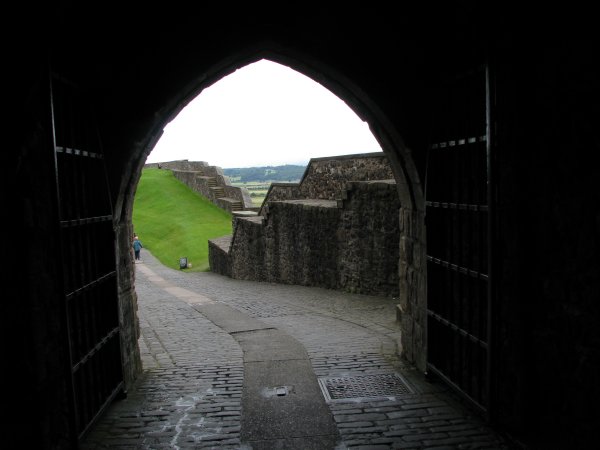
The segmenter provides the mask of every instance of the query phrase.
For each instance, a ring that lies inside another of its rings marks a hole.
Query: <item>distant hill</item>
[[[225,175],[230,177],[231,181],[242,182],[298,182],[302,177],[306,169],[306,165],[282,165],[280,166],[270,166],[243,168],[232,168],[222,169]]]

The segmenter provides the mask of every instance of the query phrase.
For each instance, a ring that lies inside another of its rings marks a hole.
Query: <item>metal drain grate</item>
[[[397,396],[405,395],[415,393],[399,374],[379,374],[377,375],[367,375],[348,377],[342,377],[320,378],[319,381],[320,386],[327,401],[354,399],[366,400],[395,398]]]

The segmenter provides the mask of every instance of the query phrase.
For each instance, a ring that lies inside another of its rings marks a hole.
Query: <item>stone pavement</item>
[[[163,267],[146,250],[142,262],[135,265],[141,335],[139,343],[145,371],[125,400],[116,401],[92,428],[80,447],[85,450],[108,449],[300,449],[509,449],[513,447],[458,400],[444,385],[428,380],[396,356],[399,328],[395,320],[395,300],[387,298],[355,295],[324,289],[234,280],[211,273],[188,273]]]

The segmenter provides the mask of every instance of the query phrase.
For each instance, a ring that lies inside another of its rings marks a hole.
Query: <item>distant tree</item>
[[[240,182],[262,182],[283,181],[291,182],[300,180],[304,173],[306,166],[298,165],[284,165],[280,166],[268,166],[244,168],[233,168],[223,169],[224,174],[229,177],[239,179]]]

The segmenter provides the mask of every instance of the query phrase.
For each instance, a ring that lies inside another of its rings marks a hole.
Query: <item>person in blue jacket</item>
[[[136,261],[141,261],[140,253],[143,246],[141,242],[136,234],[134,234],[133,245],[134,252]]]

